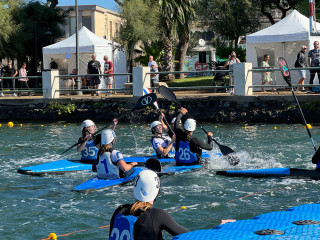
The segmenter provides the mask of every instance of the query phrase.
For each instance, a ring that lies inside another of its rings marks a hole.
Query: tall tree
[[[203,16],[203,18],[207,19],[210,25],[215,32],[229,40],[234,40],[235,50],[237,51],[239,39],[249,33],[253,32],[258,29],[259,23],[259,12],[254,4],[249,0],[202,0],[201,5]]]
[[[63,36],[63,31],[61,27],[65,22],[66,16],[67,13],[60,8],[52,8],[42,4],[37,1],[29,2],[13,12],[13,22],[21,26],[11,35],[10,42],[7,46],[7,55],[12,58],[16,58],[19,62],[24,61],[29,62],[28,66],[31,73],[29,74],[36,74],[39,66],[40,61],[42,61],[42,48],[55,42],[55,41]]]
[[[120,39],[127,47],[129,72],[132,72],[133,63],[134,59],[134,52],[136,44],[140,41],[142,42],[155,41],[159,39],[160,30],[159,21],[159,6],[156,4],[151,4],[153,7],[150,8],[149,0],[125,0],[119,3],[122,9],[121,14],[125,20],[124,24],[120,28]]]
[[[179,7],[180,9],[176,10],[179,15],[177,23],[177,28],[178,44],[176,48],[175,57],[176,62],[175,66],[175,70],[178,71],[183,71],[185,57],[189,45],[190,37],[191,25],[194,21],[196,18],[196,13],[194,8],[197,1],[198,0],[180,0]],[[184,78],[184,74],[182,72],[181,74],[177,74],[178,78]]]
[[[18,29],[19,29],[19,25],[13,22],[12,17],[12,12],[16,10],[16,8],[20,6],[21,5],[23,1],[11,0],[4,0],[0,1],[0,55],[5,58],[5,49],[7,44],[10,40],[10,36]]]

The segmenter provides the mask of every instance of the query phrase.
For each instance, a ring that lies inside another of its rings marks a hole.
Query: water
[[[222,158],[212,158],[208,167],[199,171],[170,176],[161,177],[161,193],[154,205],[170,212],[174,219],[191,230],[211,228],[219,224],[220,220],[228,218],[244,219],[272,211],[285,210],[291,206],[319,202],[318,189],[319,182],[294,179],[274,179],[229,178],[215,175],[216,170],[280,167],[314,168],[311,159],[314,152],[305,129],[299,125],[278,125],[276,131],[273,125],[258,125],[248,126],[245,130],[243,125],[210,125],[204,125],[205,129],[212,131],[217,141],[234,149],[242,159],[238,166],[232,167]],[[70,191],[77,185],[94,176],[89,172],[80,172],[62,175],[49,175],[42,177],[25,176],[15,172],[18,168],[66,158],[77,159],[76,149],[71,150],[62,157],[58,154],[76,142],[80,134],[80,125],[59,123],[51,124],[25,124],[8,128],[4,123],[0,129],[0,233],[1,239],[45,239],[50,232],[55,232],[59,239],[107,239],[109,228],[97,228],[108,225],[112,214],[118,205],[134,201],[131,185],[119,186],[100,192],[85,194]],[[131,124],[118,126],[116,130],[118,138],[117,147],[126,156],[148,154],[152,152],[149,141],[150,127]],[[314,139],[320,141],[319,129],[315,127],[312,131]],[[202,130],[196,130],[196,136],[204,137]],[[186,206],[187,210],[181,210],[181,206]]]

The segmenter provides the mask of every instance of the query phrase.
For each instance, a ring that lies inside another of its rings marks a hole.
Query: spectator
[[[307,48],[304,44],[301,48],[301,51],[297,54],[297,58],[295,64],[295,68],[305,68],[307,63],[306,62],[305,51],[306,53]],[[300,69],[298,71],[300,76],[300,80],[298,81],[298,85],[300,84],[302,85],[301,90],[301,91],[305,91],[305,88],[303,87],[305,79],[306,79],[306,70]],[[299,88],[296,89],[299,90]]]
[[[151,87],[153,88],[155,87],[155,83],[158,83],[159,82],[158,75],[159,74],[151,74],[150,78],[151,82]],[[150,72],[158,72],[158,71],[155,64],[153,63],[152,62]],[[152,92],[154,92],[154,89],[152,89]]]
[[[0,78],[0,89],[1,93],[0,91],[0,97],[4,97],[3,90],[3,79]],[[3,67],[1,62],[0,65],[0,77],[3,77]]]
[[[96,54],[94,54],[92,55],[92,59],[93,60],[89,61],[87,71],[88,74],[100,74],[102,73],[101,66],[100,62],[96,60]],[[98,89],[100,83],[100,79],[99,76],[90,76],[90,88],[93,89]],[[91,96],[94,96],[94,91],[92,91],[91,94]],[[99,94],[96,90],[96,96],[99,96]]]
[[[236,56],[236,54],[233,50],[229,56],[227,61],[223,67],[225,70],[227,66],[229,66],[229,70],[233,70],[233,64],[238,63],[240,63],[240,61]],[[229,85],[232,86],[234,85],[233,76],[233,71],[229,73],[230,81]],[[231,94],[231,96],[234,92],[234,88],[231,88],[231,90],[227,89],[227,92]]]
[[[19,71],[19,77],[23,77],[21,78],[19,78],[20,85],[20,89],[18,90],[23,90],[21,89],[25,86],[29,91],[29,87],[28,83],[29,79],[24,77],[27,77],[26,65],[25,61],[24,63],[22,63],[21,69]],[[18,92],[18,96],[20,97],[21,96],[21,92]],[[28,94],[30,97],[31,93],[31,92],[29,92]]]
[[[89,77],[85,76],[84,76],[81,77],[82,83],[82,89],[88,89],[88,85]]]
[[[148,67],[151,69],[152,64],[154,64],[156,68],[157,70],[158,68],[158,67],[157,63],[153,60],[153,56],[151,54],[149,57]]]
[[[273,84],[271,74],[271,72],[266,72],[262,73],[262,85],[265,85],[266,82],[268,82],[270,86],[271,85]],[[264,69],[269,69],[270,67],[269,63],[268,62],[270,58],[270,55],[266,54],[264,56],[264,60],[262,62],[261,67]],[[265,91],[263,87],[262,90],[263,93]],[[274,90],[273,87],[272,90]]]
[[[50,64],[50,69],[58,69],[58,64],[56,63],[54,58],[52,58]]]
[[[18,73],[18,72],[11,63],[8,63],[8,77],[15,77]],[[7,80],[8,82],[9,87],[12,92],[10,95],[11,96],[17,97],[15,96],[17,96],[15,92],[14,93],[15,89],[15,79],[13,78],[14,79],[9,79]]]
[[[104,74],[113,74],[113,63],[110,61],[109,60],[108,56],[104,56],[104,61],[105,59],[104,66]],[[105,80],[107,89],[111,89],[113,84],[113,76],[105,76]],[[106,96],[112,95],[112,93],[111,91],[107,91]]]
[[[317,74],[319,79],[320,69],[319,70],[320,65],[320,56],[319,43],[318,41],[314,41],[314,49],[310,50],[308,54],[308,66],[314,67],[319,69],[310,69],[310,79],[309,84],[313,84],[314,79],[315,77],[316,72]],[[310,87],[309,90],[312,91],[312,87]]]

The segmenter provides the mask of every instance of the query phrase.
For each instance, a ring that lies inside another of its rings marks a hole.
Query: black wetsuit
[[[179,149],[179,142],[182,141],[188,141],[189,143],[190,151],[196,154],[197,156],[197,163],[185,164],[176,163],[176,165],[190,165],[199,164],[202,158],[202,149],[208,150],[212,150],[213,148],[213,142],[212,137],[208,136],[208,143],[205,143],[203,140],[196,137],[192,137],[192,135],[188,140],[187,133],[183,131],[180,127],[179,122],[180,122],[183,115],[181,112],[177,117],[175,123],[174,127],[174,131],[176,135],[176,153]]]
[[[134,240],[160,240],[164,239],[162,232],[162,230],[166,230],[169,233],[174,236],[187,232],[189,232],[189,230],[183,227],[176,222],[168,213],[161,209],[155,208],[150,208],[145,211],[140,211],[138,210],[135,216],[138,217],[137,221],[135,222],[134,229]],[[130,215],[130,210],[132,205],[126,204],[118,207],[111,218],[110,227],[109,238],[112,231],[115,217],[119,212],[125,215]]]

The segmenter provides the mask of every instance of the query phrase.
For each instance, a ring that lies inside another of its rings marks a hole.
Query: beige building
[[[97,35],[101,37],[106,39],[111,40],[117,36],[120,26],[123,21],[119,13],[106,9],[97,5],[78,5],[78,19],[79,29],[84,26]],[[76,20],[75,15],[75,5],[71,6],[60,6],[63,10],[67,10],[71,9],[70,13],[65,26],[64,27],[65,33],[65,37],[67,38],[75,33]]]

